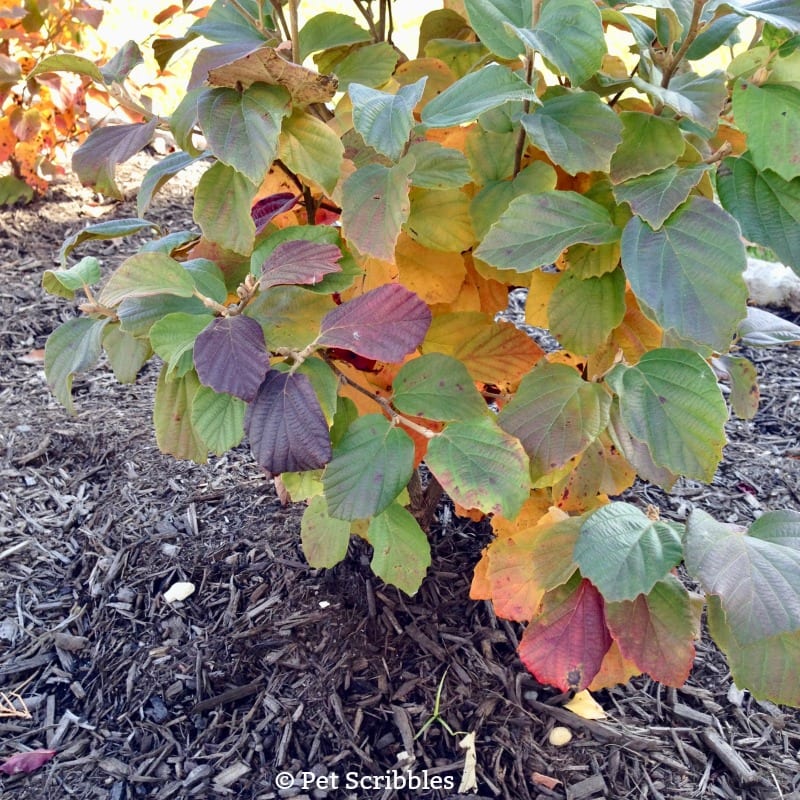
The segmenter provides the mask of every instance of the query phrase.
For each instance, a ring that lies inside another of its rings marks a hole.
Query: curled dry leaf
[[[211,85],[233,88],[246,88],[257,82],[284,87],[291,95],[293,102],[300,105],[329,102],[338,89],[338,81],[335,76],[321,74],[284,59],[275,48],[263,47],[229,63],[210,70],[208,74],[208,81]]]
[[[0,766],[0,772],[10,775],[31,773],[53,758],[57,750],[43,749],[38,749],[30,751],[15,754],[6,759]]]

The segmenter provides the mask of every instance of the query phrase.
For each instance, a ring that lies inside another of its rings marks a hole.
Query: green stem
[[[522,160],[525,150],[527,134],[523,125],[518,132],[514,158],[514,163],[513,176],[516,177],[521,170]],[[526,82],[531,86],[533,78],[533,68],[535,53],[530,47],[526,47]],[[525,114],[529,113],[531,104],[529,100],[523,101],[523,110]]]

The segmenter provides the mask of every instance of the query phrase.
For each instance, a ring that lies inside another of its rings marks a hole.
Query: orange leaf
[[[587,688],[591,691],[598,691],[604,688],[608,688],[618,684],[625,684],[632,678],[638,676],[641,672],[634,663],[624,658],[619,649],[618,643],[614,641],[604,658],[599,671]]]
[[[488,577],[489,560],[487,553],[487,549],[484,549],[480,559],[475,566],[472,580],[470,588],[469,597],[474,600],[490,600],[492,596],[491,583]]]

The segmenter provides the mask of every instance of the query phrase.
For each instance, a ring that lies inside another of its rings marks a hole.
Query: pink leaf
[[[39,749],[15,754],[5,760],[0,766],[0,772],[10,775],[26,773],[30,773],[36,770],[53,758],[57,751],[48,749]]]

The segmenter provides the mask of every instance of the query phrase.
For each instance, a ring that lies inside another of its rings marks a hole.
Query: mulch
[[[411,599],[371,575],[367,545],[354,542],[347,559],[332,570],[310,570],[299,549],[299,509],[282,505],[244,446],[203,466],[174,461],[157,452],[150,422],[156,369],[148,365],[136,386],[119,386],[105,367],[74,380],[78,415],[71,419],[47,390],[39,353],[49,332],[72,313],[67,302],[45,296],[38,286],[65,236],[98,219],[135,215],[131,202],[103,206],[88,191],[64,182],[42,203],[0,212],[0,370],[0,693],[0,759],[31,749],[53,748],[55,758],[31,774],[0,776],[1,798],[260,798],[456,798],[468,751],[458,746],[465,732],[474,732],[478,789],[477,798],[624,798],[800,800],[800,712],[756,700],[732,684],[725,661],[707,639],[697,643],[696,668],[684,688],[666,688],[643,678],[596,695],[610,718],[587,721],[562,708],[565,697],[533,681],[514,654],[520,627],[496,618],[489,605],[468,600],[472,568],[490,535],[485,525],[454,520],[445,502],[432,535],[433,566],[419,593]],[[731,421],[725,460],[710,487],[683,480],[671,496],[640,484],[629,494],[632,503],[658,505],[664,515],[682,520],[695,505],[726,521],[748,523],[765,510],[800,507],[800,372],[795,348],[748,352],[762,375],[762,407],[754,421]],[[160,197],[153,212],[175,230],[188,225],[188,184],[178,182]],[[133,250],[132,242],[110,242],[91,247],[109,269]],[[178,580],[196,584],[194,595],[170,604],[163,594]],[[575,737],[563,748],[549,744],[548,733],[556,725],[570,727]],[[399,788],[409,766],[424,785]],[[438,703],[440,718],[426,726]]]

